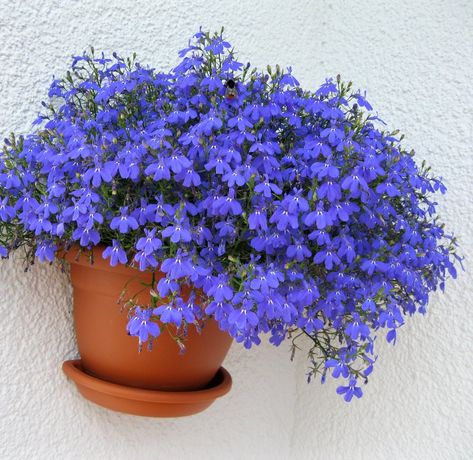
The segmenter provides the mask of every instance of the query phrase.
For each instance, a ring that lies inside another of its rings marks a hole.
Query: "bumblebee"
[[[226,81],[225,86],[226,90],[225,93],[225,97],[230,100],[231,100],[235,99],[238,95],[236,87],[236,82],[232,79],[230,79]]]

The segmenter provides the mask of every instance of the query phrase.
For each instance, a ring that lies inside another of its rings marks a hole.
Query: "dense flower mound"
[[[425,313],[429,292],[442,285],[449,271],[455,277],[453,262],[455,242],[436,219],[432,194],[446,188],[403,148],[397,132],[385,132],[364,96],[339,80],[328,80],[315,92],[302,89],[290,70],[270,69],[262,73],[238,62],[223,35],[198,32],[180,55],[183,61],[168,74],[140,65],[133,59],[95,57],[93,50],[75,58],[65,79],[54,80],[34,133],[6,141],[0,161],[0,254],[4,256],[21,245],[42,261],[52,261],[59,250],[74,244],[87,248],[104,244],[103,256],[113,264],[133,264],[141,270],[160,270],[166,275],[151,287],[150,305],[131,305],[128,331],[143,343],[159,335],[167,323],[182,328],[213,316],[222,328],[249,348],[267,332],[276,346],[288,337],[296,349],[298,336],[309,338],[310,375],[328,373],[347,382],[336,390],[348,400],[361,396],[360,382],[365,381],[375,360],[374,341],[378,329],[387,328],[387,340],[393,343],[406,314]],[[184,283],[193,287],[190,297],[179,294]]]

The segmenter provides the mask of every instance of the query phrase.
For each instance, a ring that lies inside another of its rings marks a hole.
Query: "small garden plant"
[[[162,274],[151,287],[149,305],[128,302],[129,315],[128,332],[145,344],[159,335],[167,323],[183,330],[210,317],[248,349],[266,337],[276,346],[288,340],[293,350],[309,343],[309,379],[317,374],[343,379],[337,390],[348,401],[363,394],[360,385],[366,381],[376,360],[375,341],[378,331],[385,328],[387,341],[394,343],[407,315],[426,312],[430,292],[443,287],[448,273],[454,276],[455,241],[436,216],[435,192],[445,193],[445,187],[424,164],[417,165],[413,153],[406,150],[398,132],[386,130],[364,95],[339,79],[327,79],[315,92],[301,87],[291,72],[278,66],[261,71],[239,62],[222,33],[210,34],[199,31],[180,54],[182,61],[171,72],[161,72],[115,54],[110,58],[96,55],[93,50],[73,58],[72,66],[64,78],[54,80],[32,134],[6,139],[0,158],[0,255],[4,257],[22,246],[28,260],[50,261],[73,246],[86,250],[100,244],[111,265],[125,264]],[[191,295],[181,295],[182,286],[191,286]]]

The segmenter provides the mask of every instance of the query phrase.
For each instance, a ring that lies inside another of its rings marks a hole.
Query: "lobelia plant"
[[[317,374],[345,379],[336,391],[348,401],[363,394],[359,384],[366,381],[376,359],[374,347],[377,330],[386,329],[388,342],[396,343],[397,331],[408,314],[425,313],[430,291],[443,288],[448,272],[454,277],[455,240],[438,220],[432,194],[446,189],[424,164],[420,168],[404,148],[397,131],[387,133],[363,95],[339,80],[327,79],[316,92],[302,89],[293,75],[277,66],[262,72],[238,62],[222,31],[213,35],[199,31],[180,54],[182,62],[168,74],[140,65],[132,59],[96,57],[93,50],[73,58],[72,67],[64,79],[53,80],[48,100],[32,134],[6,139],[0,161],[0,254],[5,258],[13,250],[23,246],[28,260],[53,261],[58,252],[77,244],[85,250],[101,244],[111,265],[132,264],[141,270],[162,271],[166,276],[150,287],[150,304],[125,303],[129,311],[128,333],[137,336],[140,344],[153,341],[169,323],[184,331],[212,316],[225,331],[249,349],[267,333],[275,346],[289,339],[294,353],[302,336],[310,339],[308,379]],[[180,295],[182,285],[192,286],[190,297]]]

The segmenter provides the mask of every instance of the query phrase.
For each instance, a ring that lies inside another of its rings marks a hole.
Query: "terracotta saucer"
[[[81,359],[64,361],[62,368],[64,373],[75,382],[80,393],[87,399],[97,404],[112,410],[131,414],[152,417],[177,417],[195,414],[204,410],[208,407],[218,398],[228,393],[232,385],[232,378],[226,369],[220,367],[214,379],[203,389],[191,391],[163,391],[143,389],[111,383],[88,374],[81,368]]]

